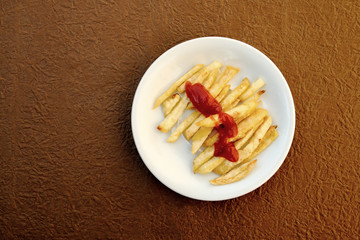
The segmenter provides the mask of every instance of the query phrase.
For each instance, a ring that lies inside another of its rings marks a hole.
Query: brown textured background
[[[11,239],[241,239],[359,239],[360,183],[359,133],[360,105],[360,1],[291,1],[287,0],[245,1],[204,1],[198,4],[191,1],[119,1],[115,0],[63,1],[31,1],[1,0],[0,8],[0,239]],[[231,37],[253,45],[272,59],[285,76],[293,93],[297,114],[296,133],[290,153],[279,171],[262,187],[242,197],[228,201],[212,202],[196,201],[179,195],[166,188],[149,172],[138,155],[132,137],[130,121],[131,104],[138,82],[151,63],[167,49],[183,41],[198,37],[213,35]]]

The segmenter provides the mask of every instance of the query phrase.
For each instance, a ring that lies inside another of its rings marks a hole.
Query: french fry
[[[259,103],[255,101],[250,101],[248,102],[240,105],[230,110],[226,111],[226,113],[233,117],[235,121],[239,121],[243,119],[252,113],[258,105]],[[218,114],[215,114],[201,121],[196,123],[198,126],[211,127],[215,127],[216,125],[221,123]]]
[[[239,72],[239,69],[231,66],[226,66],[224,70],[216,81],[211,87],[209,90],[209,91],[212,96],[217,96],[224,87],[224,86],[228,84],[231,79]]]
[[[246,100],[250,97],[257,91],[266,84],[265,83],[261,78],[259,78],[242,94],[240,98],[240,102],[244,102]]]
[[[209,173],[218,166],[224,161],[226,161],[226,159],[222,157],[218,157],[212,156],[209,160],[202,164],[199,168],[195,170],[196,173],[205,174]]]
[[[221,68],[222,64],[220,62],[216,61],[214,61],[214,62],[206,66],[199,71],[198,70],[198,74],[196,78],[192,78],[187,81],[189,81],[193,84],[198,83],[202,83],[214,69],[218,69]],[[179,93],[183,93],[185,91],[185,87],[186,81],[184,81],[177,89]]]
[[[270,145],[278,136],[278,134],[276,130],[276,126],[271,126],[263,138],[260,142],[260,143],[253,153],[246,159],[242,162],[247,162],[254,158]],[[230,161],[224,161],[224,162],[213,170],[213,172],[217,173],[218,175],[222,175],[224,174],[232,168],[226,167],[225,163]]]
[[[242,82],[233,90],[222,100],[221,105],[223,109],[227,109],[235,100],[236,99],[243,94],[248,87],[249,87],[250,83],[248,79],[246,78],[244,78]]]
[[[265,90],[260,90],[262,91],[259,91],[245,100],[244,102],[255,100],[255,101],[259,100],[261,96],[265,93]]]
[[[222,157],[213,157],[210,159],[202,165],[195,171],[202,174],[204,174],[210,173],[210,172],[224,162],[226,159]],[[251,130],[246,133],[245,137],[239,140],[234,143],[235,148],[238,150],[252,137],[254,133],[262,123],[264,121],[257,123]]]
[[[205,64],[197,64],[185,74],[181,77],[166,91],[157,99],[153,108],[153,109],[157,107],[166,99],[173,94],[180,85],[192,76],[201,69],[204,65]]]
[[[239,139],[238,140],[234,142],[234,145],[237,150],[241,149],[248,141],[253,135],[258,128],[263,124],[264,120],[265,119],[261,119],[261,121],[257,122],[245,135],[243,138]]]
[[[210,159],[214,154],[215,149],[214,146],[209,146],[211,147],[208,147],[196,157],[193,161],[193,169],[194,173],[202,164]]]
[[[222,185],[231,183],[236,182],[242,179],[248,175],[256,164],[257,160],[256,159],[254,160],[249,162],[241,165],[233,169],[226,174],[214,179],[210,180],[210,183],[214,185]]]
[[[250,97],[243,102],[253,101],[252,100],[258,101],[261,96],[261,95],[265,93],[265,90],[260,90],[262,91],[259,91],[255,94]],[[226,109],[224,110],[228,110],[231,109],[235,107],[239,104],[240,100],[240,97],[238,98]]]
[[[201,127],[194,135],[192,138],[192,146],[191,150],[192,154],[195,154],[200,148],[205,140],[209,135],[213,129],[212,127]]]
[[[196,123],[206,118],[205,117],[204,115],[200,115],[190,126],[184,133],[185,138],[188,140],[190,140],[193,136],[198,130],[201,127],[196,124]]]
[[[165,118],[159,125],[157,128],[161,131],[165,133],[166,133],[175,125],[179,118],[183,113],[189,101],[188,97],[185,94],[179,102]]]
[[[198,130],[200,127],[195,124],[195,123],[204,119],[205,119],[205,117],[204,115],[200,115],[195,121],[194,120],[192,125],[186,130],[184,135],[187,140],[191,140],[189,139],[193,137],[193,136]],[[220,92],[216,97],[215,99],[219,102],[225,97],[230,88],[230,85],[226,85]]]
[[[270,116],[268,115],[260,127],[256,130],[254,134],[251,138],[246,146],[242,149],[238,151],[239,155],[239,159],[238,162],[240,162],[244,160],[252,154],[258,146],[262,138],[263,138],[270,127],[272,123],[272,120]]]
[[[200,112],[196,110],[187,117],[176,129],[170,136],[167,141],[168,142],[176,142],[177,140],[183,132],[184,131],[185,131],[187,127],[191,125],[192,122],[198,118],[201,114]]]
[[[163,105],[163,110],[165,117],[169,114],[175,105],[179,102],[181,97],[180,96],[178,93],[176,93],[174,94],[165,100],[162,105]]]
[[[238,129],[238,134],[234,137],[228,141],[232,142],[244,137],[246,133],[262,120],[268,114],[267,110],[259,108],[258,108],[249,116],[242,121],[237,125]],[[215,135],[205,141],[204,145],[207,146],[213,145],[218,139],[219,135],[217,132]]]

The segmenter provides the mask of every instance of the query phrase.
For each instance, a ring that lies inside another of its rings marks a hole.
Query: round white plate
[[[273,62],[258,50],[238,40],[220,37],[205,37],[186,41],[170,49],[160,56],[149,68],[144,75],[137,88],[132,107],[132,129],[135,143],[141,157],[148,168],[158,180],[177,193],[197,200],[224,200],[238,197],[256,189],[267,181],[279,168],[288,154],[293,138],[295,127],[295,112],[293,99],[286,80]],[[261,77],[267,84],[263,87],[267,91],[261,98],[262,102],[260,106],[267,109],[272,117],[274,124],[278,125],[279,137],[257,157],[258,161],[251,173],[242,180],[228,185],[214,186],[208,181],[218,176],[213,173],[205,175],[194,174],[192,170],[192,164],[194,157],[191,153],[191,146],[182,135],[176,143],[166,143],[167,139],[171,133],[163,133],[157,130],[157,126],[164,118],[161,106],[153,110],[153,107],[156,99],[180,77],[196,64],[209,64],[215,60],[219,61],[225,65],[231,65],[241,69],[231,82],[232,89],[238,85],[245,76],[252,82]]]

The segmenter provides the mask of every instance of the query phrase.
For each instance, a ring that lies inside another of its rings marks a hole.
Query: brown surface
[[[0,232],[1,238],[52,239],[70,238],[165,239],[292,239],[297,238],[320,239],[359,239],[360,185],[359,131],[360,93],[360,23],[359,19],[360,5],[358,1],[240,1],[205,1],[201,4],[192,1],[160,2],[103,0],[99,1],[26,1],[4,0],[0,2],[0,37],[1,41],[0,74]],[[136,86],[149,65],[167,49],[185,40],[208,35],[228,36],[246,42],[261,50],[275,62],[287,80],[293,93],[297,115],[296,133],[291,151],[279,171],[262,187],[240,198],[219,202],[203,202],[189,199],[173,192],[160,183],[147,169],[140,158],[133,143],[130,122],[131,105]]]

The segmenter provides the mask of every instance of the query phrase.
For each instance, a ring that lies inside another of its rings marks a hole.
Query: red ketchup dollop
[[[185,87],[186,93],[188,97],[193,104],[195,108],[205,116],[207,117],[211,115],[216,114],[222,111],[222,107],[221,106],[218,102],[207,90],[202,84],[198,83],[192,85],[191,82],[187,81]]]
[[[238,132],[237,126],[235,121],[234,121],[233,117],[223,112],[219,113],[219,120],[222,123],[215,127],[217,130],[219,134],[219,138],[215,144],[215,151],[214,156],[218,156],[223,157],[232,162],[236,162],[238,160],[239,156],[238,152],[232,142],[228,142],[228,138],[229,139],[236,136]]]
[[[236,162],[239,157],[238,152],[235,147],[233,143],[227,141],[233,137],[237,135],[238,131],[236,123],[232,117],[226,113],[222,112],[222,108],[218,101],[209,93],[203,85],[199,83],[193,84],[190,82],[186,82],[185,89],[188,97],[196,109],[200,112],[205,116],[208,117],[215,114],[219,114],[219,119],[221,123],[215,127],[219,134],[219,138],[215,144],[214,143],[215,149],[214,156],[223,157],[228,160],[232,162]]]

